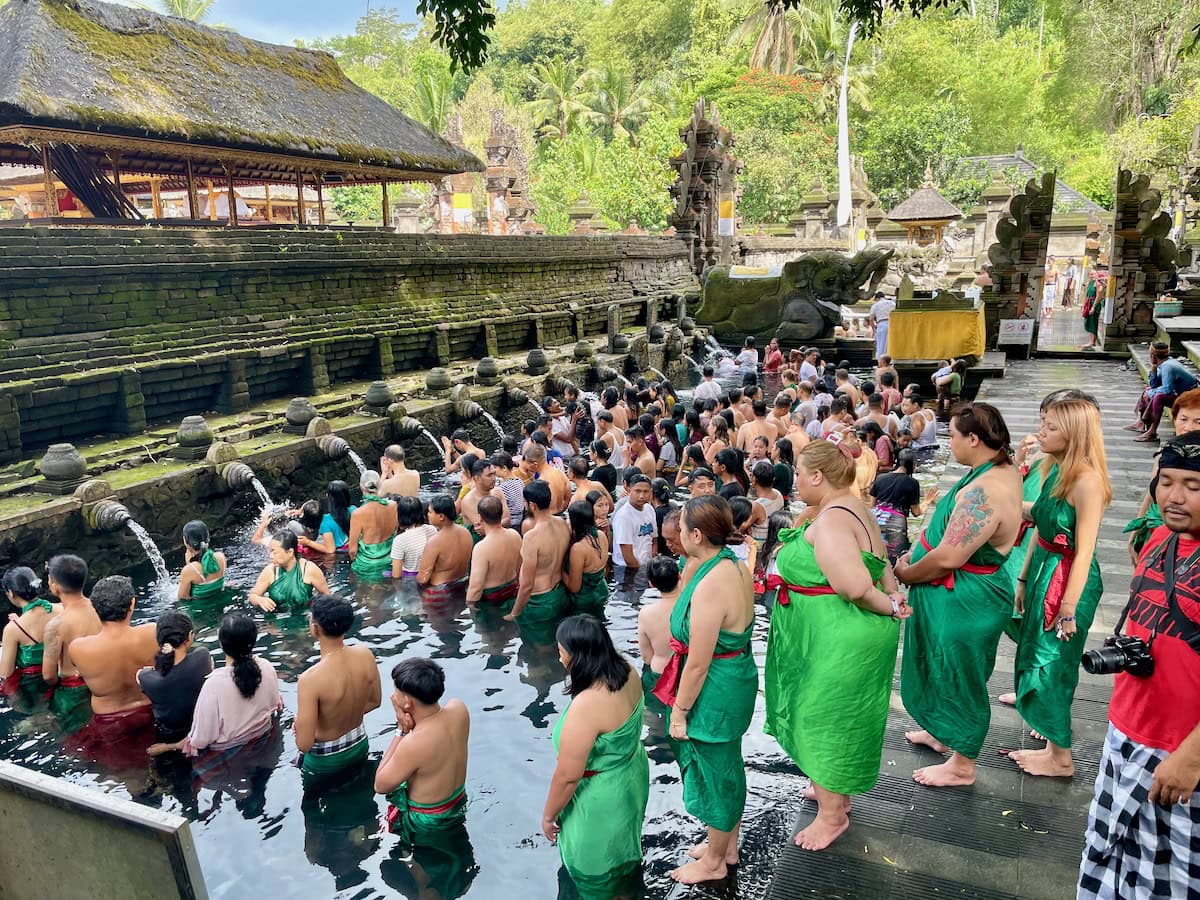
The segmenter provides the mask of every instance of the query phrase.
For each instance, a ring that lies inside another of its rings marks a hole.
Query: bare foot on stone
[[[955,765],[952,760],[941,764],[918,769],[913,773],[913,777],[916,782],[923,785],[933,787],[956,786],[967,786],[973,784],[975,780],[974,766],[967,770]]]
[[[678,883],[687,884],[697,884],[712,881],[724,880],[728,873],[728,867],[723,861],[715,868],[710,868],[706,862],[701,860],[697,860],[671,871],[671,878]]]
[[[691,859],[700,860],[706,852],[708,847],[708,842],[704,841],[694,846],[686,852]],[[739,862],[739,855],[737,846],[731,846],[726,855],[726,864],[730,866],[736,866]]]
[[[817,801],[817,795],[814,785],[810,782],[808,786],[804,789],[803,794],[804,799],[808,800]],[[851,808],[851,800],[847,795],[843,802],[843,809],[848,814]]]
[[[1074,773],[1073,761],[1069,756],[1064,759],[1057,754],[1047,751],[1023,753],[1015,762],[1022,771],[1030,775],[1052,777],[1071,777]]]
[[[950,749],[931,735],[928,731],[922,730],[910,731],[905,733],[905,739],[910,743],[915,745],[928,747],[939,753],[946,753]]]
[[[844,812],[838,815],[826,817],[819,815],[804,829],[797,833],[794,840],[796,845],[806,850],[819,851],[826,848],[849,828],[849,820]]]

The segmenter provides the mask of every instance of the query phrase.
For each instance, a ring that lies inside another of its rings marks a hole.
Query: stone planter
[[[73,493],[85,480],[87,469],[86,460],[72,444],[68,443],[52,444],[38,465],[44,480],[35,486],[35,491],[56,495],[67,495]]]
[[[661,343],[665,338],[666,333],[665,328],[661,323],[655,323],[649,327],[648,331],[649,339],[652,343]]]
[[[623,332],[613,335],[611,342],[614,353],[623,353],[628,351],[630,344],[629,339]]]
[[[489,356],[485,356],[476,364],[476,382],[481,385],[493,385],[499,383],[500,379],[498,361],[494,358]]]
[[[364,412],[370,415],[383,417],[387,415],[388,408],[394,400],[394,395],[385,381],[375,381],[369,387],[364,396]]]
[[[301,396],[290,401],[285,414],[285,424],[282,430],[286,433],[300,435],[305,435],[308,424],[318,413],[309,399]]]
[[[177,444],[172,450],[173,457],[180,460],[193,461],[199,461],[205,458],[208,448],[213,443],[214,435],[211,427],[203,416],[193,415],[184,418],[181,422],[177,431]]]
[[[692,318],[685,316],[680,320],[680,327],[685,336],[690,336],[695,332],[696,324]]]
[[[532,375],[541,375],[546,373],[548,369],[548,361],[544,350],[540,348],[535,348],[530,350],[527,359],[527,364],[526,373]]]
[[[429,370],[426,380],[426,389],[429,394],[437,396],[447,395],[451,387],[451,378],[449,372],[444,368],[440,367],[436,367]]]
[[[594,353],[594,349],[591,343],[584,340],[580,340],[574,345],[573,352],[574,359],[579,362],[585,362],[593,358]]]

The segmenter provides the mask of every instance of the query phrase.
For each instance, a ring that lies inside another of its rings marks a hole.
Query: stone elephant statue
[[[696,321],[711,328],[718,339],[737,343],[752,334],[762,342],[776,336],[785,345],[795,347],[803,343],[832,336],[834,328],[842,321],[841,305],[851,305],[869,294],[883,278],[894,251],[888,250],[862,250],[852,257],[832,250],[806,254],[785,264],[778,277],[730,278],[730,267],[716,267],[706,275],[700,305],[695,314]]]

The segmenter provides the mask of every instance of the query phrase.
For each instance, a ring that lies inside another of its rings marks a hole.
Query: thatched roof
[[[484,169],[480,161],[346,79],[331,54],[270,44],[142,10],[87,0],[12,0],[0,10],[0,125],[62,129],[312,159],[311,170],[346,171],[357,165],[377,170],[348,176],[345,180],[378,180],[394,171],[396,180]]]
[[[931,183],[927,183],[889,212],[887,218],[893,222],[934,221],[947,221],[961,218],[963,213],[938,192]]]

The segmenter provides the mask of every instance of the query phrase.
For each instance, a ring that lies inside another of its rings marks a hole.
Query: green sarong
[[[662,673],[654,673],[648,662],[643,664],[641,672],[641,679],[645,704],[646,709],[656,715],[669,718],[670,709],[652,693]]]
[[[1153,499],[1145,514],[1132,519],[1123,529],[1123,533],[1134,533],[1133,544],[1135,552],[1139,555],[1154,530],[1163,525],[1161,510]]]
[[[386,795],[390,805],[386,817],[390,830],[411,845],[422,845],[435,844],[446,835],[464,824],[467,805],[467,797],[464,785],[444,800],[433,804],[422,804],[411,802],[408,797],[407,782]]]
[[[912,585],[908,597],[914,613],[905,621],[901,674],[901,694],[904,706],[922,728],[953,750],[973,759],[979,754],[990,723],[990,700],[987,683],[993,671],[998,641],[1013,614],[1015,593],[1012,579],[999,574],[1008,557],[986,544],[975,552],[967,564],[977,570],[960,569],[935,583]],[[912,550],[911,562],[915,563],[942,540],[959,492],[993,466],[990,462],[966,474],[938,505],[920,542]]]
[[[1071,747],[1071,705],[1079,677],[1081,657],[1103,588],[1098,558],[1093,554],[1085,586],[1075,612],[1077,630],[1069,641],[1058,641],[1055,629],[1046,630],[1046,609],[1050,609],[1051,625],[1055,621],[1071,569],[1074,552],[1076,512],[1068,501],[1051,495],[1060,475],[1056,465],[1047,473],[1041,494],[1032,510],[1038,538],[1031,549],[1026,588],[1026,608],[1015,661],[1016,706],[1022,717],[1030,726],[1059,747]]]
[[[566,616],[570,609],[570,597],[564,586],[560,581],[551,591],[532,595],[522,612],[517,618],[520,623],[535,626],[554,622]]]
[[[746,778],[741,746],[742,738],[750,725],[758,689],[758,669],[749,648],[753,627],[753,622],[744,632],[736,634],[723,630],[719,631],[712,662],[703,686],[687,717],[688,741],[670,741],[681,769],[686,810],[706,825],[721,831],[731,831],[741,818],[746,800]],[[673,696],[686,659],[690,634],[692,595],[702,580],[722,560],[736,561],[734,554],[726,547],[700,567],[682,591],[672,611],[671,630],[674,645],[683,647],[674,652],[663,676],[671,687],[669,694]]]
[[[225,597],[225,578],[222,576],[212,581],[201,581],[191,585],[191,601],[207,601]],[[220,570],[220,565],[212,550],[206,550],[199,561],[203,577],[207,578]]]
[[[607,900],[615,896],[613,886],[622,884],[642,861],[641,837],[649,793],[649,761],[641,739],[644,705],[640,700],[629,717],[617,730],[598,735],[588,756],[584,777],[579,782],[572,797],[559,816],[560,830],[558,844],[562,861],[583,898]],[[558,749],[560,732],[570,709],[569,702],[553,731],[554,748]]]
[[[869,792],[878,779],[899,639],[898,621],[864,609],[833,592],[816,561],[813,548],[803,536],[810,522],[797,529],[782,530],[779,535],[782,546],[776,558],[777,573],[784,583],[779,588],[779,599],[772,613],[765,668],[766,732],[773,735],[787,754],[814,783],[834,793],[853,794]],[[861,559],[877,588],[888,561],[862,551]]]
[[[368,756],[369,744],[366,733],[360,728],[354,730],[361,733],[361,737],[345,747],[332,753],[317,754],[311,751],[304,753],[301,770],[306,788],[320,785],[324,786],[356,772]]]
[[[503,615],[511,613],[519,588],[517,580],[514,579],[505,583],[482,590],[479,602],[485,604],[489,604]]]
[[[581,587],[579,592],[571,596],[571,613],[588,613],[603,619],[606,604],[609,598],[609,589],[605,579],[605,568],[591,573],[583,572]]]
[[[61,679],[50,698],[50,709],[54,714],[61,729],[67,735],[73,735],[87,725],[92,716],[91,699],[91,692],[79,676],[68,676]]]
[[[298,558],[290,570],[277,567],[275,579],[267,590],[267,596],[276,603],[276,613],[284,614],[305,611],[311,606],[313,587],[303,579],[303,560]]]
[[[362,579],[375,581],[382,580],[386,574],[390,573],[392,565],[391,552],[394,535],[384,541],[373,544],[368,544],[359,538],[355,557],[352,562],[351,567],[355,574]]]
[[[1030,545],[1033,541],[1036,531],[1032,523],[1023,519],[1018,541],[1011,550],[1003,571],[1013,581],[1014,595],[1018,579],[1022,574]],[[1034,503],[1040,495],[1043,481],[1042,460],[1038,459],[1031,464],[1022,481],[1022,502]],[[1022,618],[1014,608],[1013,614],[1003,632],[1016,643],[1019,639]]]

